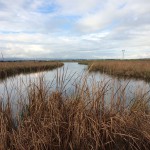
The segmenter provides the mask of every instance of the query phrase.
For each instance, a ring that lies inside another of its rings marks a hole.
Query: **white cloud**
[[[0,35],[1,49],[6,57],[45,57],[68,57],[83,58],[81,57],[90,58],[121,58],[121,49],[126,49],[126,57],[131,58],[146,57],[150,57],[150,41],[149,37],[150,33],[150,0],[87,0],[83,1],[77,0],[9,0],[0,0]]]
[[[56,0],[56,3],[60,6],[61,10],[60,9],[61,13],[62,13],[66,15],[71,15],[69,14],[78,15],[82,15],[95,11],[94,9],[97,8],[98,4],[100,7],[104,2],[104,0],[88,0],[84,1],[78,0]]]

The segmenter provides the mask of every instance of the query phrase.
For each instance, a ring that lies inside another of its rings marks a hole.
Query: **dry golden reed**
[[[38,62],[39,61],[26,61],[22,62],[22,61],[20,62],[0,62],[0,79],[5,78],[9,76],[10,76],[22,73],[27,73],[41,71],[55,69],[55,68],[63,66],[63,63],[59,62],[42,61]]]
[[[108,74],[120,77],[132,78],[136,78],[143,79],[147,81],[150,81],[150,62],[149,60],[145,61],[139,60],[135,61],[127,60],[124,61],[120,60],[113,60],[107,61],[109,60],[106,60],[102,61],[89,61],[79,62],[82,64],[88,64],[90,72],[91,71],[99,71],[103,73],[107,73]]]
[[[8,150],[6,149],[14,150],[150,150],[150,115],[149,102],[150,98],[148,93],[139,93],[135,95],[132,101],[125,96],[125,88],[120,87],[117,89],[113,88],[109,88],[109,82],[101,82],[98,84],[93,81],[93,85],[89,85],[86,77],[82,77],[82,82],[74,84],[74,91],[72,95],[66,95],[65,90],[62,90],[65,78],[58,74],[56,81],[59,81],[59,85],[53,90],[49,89],[43,78],[40,78],[39,82],[33,84],[29,87],[26,99],[29,103],[25,103],[18,109],[22,110],[14,117],[12,114],[12,106],[8,99],[7,104],[1,99],[0,112],[0,150]],[[108,90],[111,90],[111,96],[107,97]],[[58,88],[60,84],[62,88]],[[109,104],[105,103],[109,101]]]

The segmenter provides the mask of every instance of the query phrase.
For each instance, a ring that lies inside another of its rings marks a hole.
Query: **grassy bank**
[[[87,61],[79,62],[79,64],[84,64],[88,65],[89,71],[99,71],[103,73],[108,73],[106,74],[117,76],[117,77],[134,78],[143,79],[147,81],[150,81],[150,61],[148,60],[142,61],[138,60],[134,61],[128,60],[124,61],[118,60],[119,61],[115,60],[109,61],[105,60],[107,61]]]
[[[39,61],[41,62],[33,61],[27,61],[23,62],[0,62],[0,79],[1,79],[11,76],[22,73],[26,73],[35,72],[41,71],[54,69],[58,67],[63,66],[63,63],[59,62],[50,62],[44,61],[46,62]]]
[[[86,78],[82,78],[83,83],[77,84],[75,86],[74,94],[69,96],[65,95],[63,90],[55,90],[51,91],[41,78],[38,84],[33,84],[29,87],[27,96],[25,98],[28,103],[23,103],[23,99],[18,102],[18,108],[19,112],[16,116],[16,122],[14,123],[12,116],[12,106],[8,97],[7,105],[4,105],[3,97],[1,98],[0,113],[0,149],[4,150],[8,149],[13,150],[35,149],[44,150],[121,150],[150,150],[150,111],[149,102],[150,98],[147,93],[137,92],[132,100],[126,98],[124,86],[116,89],[112,86],[112,88],[108,88],[109,84],[107,83],[95,84],[93,80],[93,85],[88,86]],[[62,88],[65,80],[64,77],[59,76],[58,80]],[[111,95],[108,99],[107,94],[108,90],[113,90]],[[106,101],[110,101],[110,105],[106,105]],[[132,102],[126,105],[127,100]]]

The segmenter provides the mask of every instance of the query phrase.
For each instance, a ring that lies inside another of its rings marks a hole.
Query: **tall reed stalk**
[[[148,93],[136,93],[133,99],[127,99],[125,95],[125,87],[120,87],[116,89],[108,82],[103,81],[98,83],[93,81],[90,85],[86,76],[81,77],[81,82],[74,82],[73,86],[74,88],[72,95],[67,95],[64,89],[68,83],[69,79],[67,80],[65,72],[60,75],[58,72],[56,80],[57,84],[56,89],[51,90],[43,78],[40,78],[38,83],[34,83],[28,88],[28,92],[26,97],[27,103],[24,102],[20,109],[19,113],[14,116],[12,114],[12,105],[8,102],[4,104],[3,100],[1,98],[0,113],[0,150],[8,150],[6,149],[15,150],[38,149],[45,150],[121,150],[150,150],[150,115],[149,102],[150,98]],[[111,90],[111,96],[106,96]]]

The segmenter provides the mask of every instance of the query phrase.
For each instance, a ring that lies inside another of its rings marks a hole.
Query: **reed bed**
[[[14,75],[22,73],[26,73],[35,72],[47,70],[51,70],[56,68],[59,67],[63,66],[63,63],[59,62],[42,61],[27,61],[23,62],[0,62],[0,79],[1,79]]]
[[[107,82],[94,83],[91,85],[88,84],[86,76],[81,78],[82,82],[78,83],[74,83],[74,91],[72,95],[67,95],[65,91],[65,72],[63,76],[59,74],[56,80],[57,85],[55,90],[49,89],[47,83],[45,83],[44,78],[40,78],[38,83],[33,83],[29,86],[26,98],[27,103],[20,103],[23,105],[18,104],[20,110],[14,117],[12,114],[12,106],[9,100],[5,101],[1,97],[0,114],[0,150],[24,150],[26,149],[31,150],[105,150],[150,150],[150,111],[149,102],[150,98],[148,93],[137,92],[133,99],[127,99],[125,93],[126,86],[116,89]],[[108,98],[107,96],[107,92],[111,90],[112,95]],[[111,103],[106,104],[106,100]]]
[[[118,61],[113,60],[109,61],[105,60],[107,61],[86,61],[80,62],[80,64],[84,64],[88,65],[89,71],[99,71],[103,73],[108,73],[106,74],[113,75],[119,77],[131,78],[142,79],[147,80],[145,81],[150,81],[150,62],[149,60],[145,61],[140,60],[134,61],[127,60],[123,61],[119,60]]]

